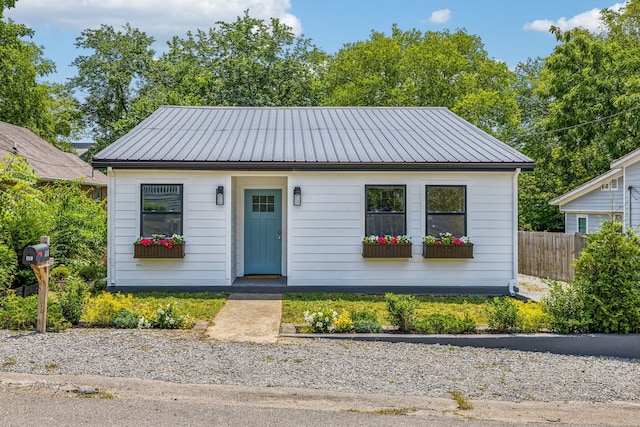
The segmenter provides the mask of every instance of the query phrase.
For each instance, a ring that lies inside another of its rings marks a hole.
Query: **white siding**
[[[203,286],[230,285],[236,277],[243,275],[244,188],[283,188],[283,275],[287,275],[289,285],[402,286],[493,286],[504,289],[514,275],[513,172],[429,172],[401,173],[313,172],[224,174],[220,172],[202,171],[117,171],[110,187],[109,211],[110,235],[114,236],[110,242],[110,281],[117,286]],[[184,187],[184,230],[186,255],[184,259],[167,260],[133,259],[133,243],[139,234],[140,196],[140,183],[182,183]],[[364,188],[365,184],[392,184],[407,185],[407,234],[413,238],[413,258],[400,260],[366,259],[361,257],[365,213]],[[428,260],[421,257],[422,240],[425,230],[425,185],[467,185],[467,230],[475,245],[473,259]],[[296,185],[302,188],[302,206],[292,206],[289,196]],[[225,206],[215,206],[215,187],[225,185]]]
[[[224,183],[225,176],[209,172],[156,171],[134,171],[118,170],[110,187],[109,201],[110,249],[110,283],[120,286],[156,286],[160,288],[165,286],[200,285],[223,285],[229,282],[225,279],[227,267],[227,236],[228,230],[225,206],[215,206],[215,188]],[[183,233],[185,240],[185,257],[181,259],[141,259],[133,258],[133,244],[140,233],[140,186],[142,184],[184,184]]]
[[[624,203],[623,191],[623,181],[621,177],[618,181],[618,190],[606,190],[604,191],[599,188],[595,189],[584,195],[561,206],[562,211],[583,212],[601,212],[605,213],[618,212],[622,212]]]
[[[439,286],[469,286],[476,285],[505,287],[513,276],[512,173],[368,173],[301,173],[290,176],[290,186],[302,187],[303,202],[301,207],[289,207],[289,251],[290,261],[288,279],[289,285],[335,285],[344,284],[364,286],[384,285]],[[405,260],[364,259],[361,255],[364,232],[364,188],[365,184],[401,184],[407,186],[407,234],[413,238],[413,257]],[[467,221],[468,235],[474,240],[474,259],[425,260],[421,255],[421,240],[425,230],[425,185],[467,185]]]

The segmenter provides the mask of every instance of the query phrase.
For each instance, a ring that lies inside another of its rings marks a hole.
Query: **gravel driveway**
[[[102,329],[72,329],[64,332],[42,334],[30,333],[18,335],[9,331],[0,331],[0,371],[40,374],[81,374],[152,379],[179,383],[240,385],[270,387],[297,387],[361,393],[381,393],[410,396],[450,397],[452,391],[459,391],[469,398],[511,401],[617,401],[640,402],[640,358],[635,360],[571,356],[519,351],[417,344],[296,339],[269,345],[207,341],[202,334],[190,331],[128,330]]]

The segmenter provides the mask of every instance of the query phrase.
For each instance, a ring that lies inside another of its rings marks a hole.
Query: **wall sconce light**
[[[218,186],[216,190],[216,205],[224,205],[224,190],[223,186]]]
[[[295,186],[293,192],[293,205],[296,206],[301,206],[301,189],[299,186]]]

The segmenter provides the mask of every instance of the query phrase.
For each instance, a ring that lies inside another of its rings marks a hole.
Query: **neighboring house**
[[[288,286],[410,286],[420,290],[447,289],[452,293],[469,292],[503,294],[512,291],[517,279],[517,181],[520,170],[533,170],[534,161],[443,108],[372,108],[366,107],[318,108],[162,107],[117,141],[94,156],[93,166],[109,169],[109,227],[108,280],[111,287],[175,287],[230,286],[240,277],[255,275],[281,275]],[[440,232],[469,235],[475,244],[473,259],[423,259],[422,236]],[[133,258],[135,238],[156,233],[184,235],[184,258],[170,259]],[[384,234],[409,235],[413,240],[412,258],[363,258],[363,236]]]
[[[597,232],[603,220],[610,220],[614,218],[623,223],[625,228],[637,229],[640,224],[640,148],[612,162],[609,171],[585,183],[571,191],[549,202],[550,204],[559,206],[560,211],[565,214],[565,232],[586,234]]]
[[[91,165],[72,154],[60,150],[28,129],[0,121],[0,160],[9,153],[17,155],[28,160],[30,166],[40,178],[41,184],[58,181],[82,181],[84,189],[91,192],[92,197],[102,199],[106,197],[107,176],[102,173],[93,169]]]

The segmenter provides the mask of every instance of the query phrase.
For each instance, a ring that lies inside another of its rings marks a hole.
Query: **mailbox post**
[[[39,284],[38,291],[38,313],[36,330],[42,333],[46,333],[47,303],[50,266],[53,265],[54,259],[50,257],[49,250],[50,236],[42,236],[40,244],[24,247],[22,261],[26,265],[31,265]]]

